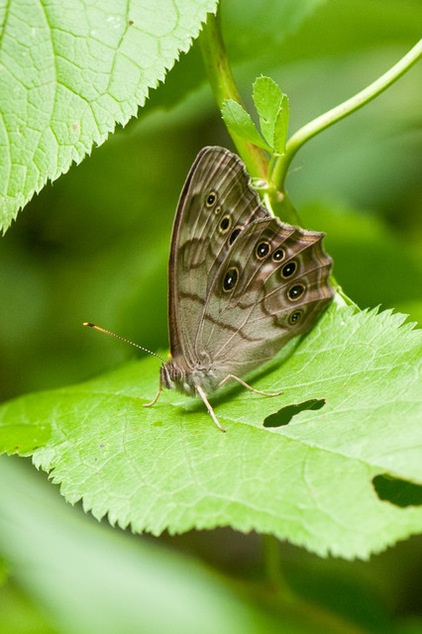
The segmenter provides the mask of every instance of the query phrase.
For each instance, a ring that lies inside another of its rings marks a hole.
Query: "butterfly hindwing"
[[[285,343],[293,337],[309,330],[332,298],[332,290],[327,283],[332,261],[323,251],[321,245],[322,233],[310,232],[282,223],[276,217],[251,223],[239,236],[216,275],[203,313],[203,317],[195,342],[195,352],[204,350],[209,354],[223,375],[232,373],[241,376],[256,367],[272,359]]]

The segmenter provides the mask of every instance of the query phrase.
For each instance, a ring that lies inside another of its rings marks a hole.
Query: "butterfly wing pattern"
[[[228,375],[242,376],[272,359],[288,340],[309,330],[332,299],[334,292],[328,282],[332,261],[322,248],[323,233],[305,230],[282,222],[267,210],[252,187],[243,162],[233,153],[218,147],[206,147],[196,156],[181,193],[174,222],[169,261],[169,331],[172,360],[161,367],[161,384],[195,396],[212,393]]]

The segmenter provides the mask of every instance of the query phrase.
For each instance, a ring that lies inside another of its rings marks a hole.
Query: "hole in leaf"
[[[418,506],[422,506],[422,486],[403,480],[394,478],[386,474],[373,477],[373,485],[376,493],[380,500],[387,501],[398,507]]]
[[[325,399],[310,399],[310,400],[297,404],[290,405],[283,408],[267,417],[263,422],[264,427],[278,427],[286,425],[291,421],[294,416],[305,410],[320,410],[326,403]]]

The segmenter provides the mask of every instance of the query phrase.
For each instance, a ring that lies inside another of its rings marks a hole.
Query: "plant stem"
[[[199,38],[203,60],[216,101],[221,111],[224,100],[229,99],[242,103],[228,60],[221,32],[219,16],[208,14],[207,21]],[[268,170],[268,160],[263,150],[239,137],[228,130],[238,152],[244,161],[251,175],[257,177],[266,179]]]
[[[277,538],[272,535],[262,535],[262,547],[264,560],[264,564],[267,574],[267,579],[271,586],[278,589],[285,584],[281,582],[280,561],[280,545]]]
[[[263,551],[264,563],[267,575],[267,580],[273,588],[284,593],[289,591],[283,578],[281,572],[281,567],[280,544],[278,539],[272,535],[264,534],[262,537]]]
[[[422,40],[420,40],[402,59],[374,82],[348,100],[340,104],[307,124],[300,129],[291,137],[286,146],[286,154],[278,159],[274,168],[271,178],[271,182],[280,191],[284,192],[284,183],[290,163],[297,152],[303,144],[317,134],[363,106],[380,94],[396,81],[416,63],[422,57]]]

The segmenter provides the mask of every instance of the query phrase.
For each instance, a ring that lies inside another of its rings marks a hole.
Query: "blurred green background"
[[[131,349],[81,328],[82,321],[94,321],[154,350],[167,348],[166,307],[166,264],[172,221],[181,186],[198,149],[208,144],[232,147],[205,79],[197,44],[170,73],[166,83],[153,92],[148,106],[124,130],[120,129],[101,147],[33,199],[3,239],[0,246],[1,303],[0,312],[1,398],[6,398],[32,390],[46,389],[87,378],[137,354]],[[382,305],[411,313],[414,320],[421,317],[421,143],[421,69],[418,65],[370,105],[313,139],[295,158],[288,180],[288,189],[304,226],[327,231],[326,247],[335,259],[335,275],[346,291],[361,307]],[[357,2],[323,3],[294,33],[263,49],[263,57],[251,56],[251,46],[242,49],[245,30],[235,28],[236,5],[228,1],[222,11],[229,55],[244,98],[249,103],[253,79],[260,73],[271,75],[291,97],[291,131],[357,92],[389,68],[417,41],[417,17],[422,18],[421,2]]]
[[[171,227],[178,196],[188,170],[198,150],[206,144],[232,147],[204,76],[197,44],[168,75],[168,81],[154,92],[146,108],[124,129],[119,129],[107,142],[32,200],[0,243],[0,396],[2,400],[30,391],[42,390],[84,380],[138,355],[133,349],[82,328],[82,321],[93,321],[155,351],[167,349],[167,259]],[[312,140],[295,159],[288,180],[288,190],[305,227],[327,231],[326,245],[335,262],[335,277],[361,308],[379,305],[409,313],[413,321],[422,318],[421,274],[422,270],[421,114],[422,105],[420,64],[371,104]],[[222,6],[223,32],[238,84],[248,105],[253,81],[261,72],[274,78],[291,99],[291,131],[356,93],[393,65],[421,37],[422,5],[418,0],[324,2],[301,23],[290,22],[279,34],[271,23],[271,3],[254,1],[246,10],[240,1],[228,0]],[[323,561],[286,545],[282,553],[292,576],[332,597],[333,586],[338,588],[340,611],[348,612],[346,596],[353,597],[370,631],[386,631],[384,618],[402,617],[408,624],[399,631],[417,632],[422,621],[410,623],[420,608],[422,544],[415,538],[367,564]],[[221,531],[215,533],[163,539],[173,547],[197,555],[225,571],[246,577],[255,575],[260,555],[260,539]],[[0,596],[8,607],[26,603],[25,591],[11,580]],[[37,630],[31,607],[20,631],[49,631],[42,618]],[[254,11],[268,22],[255,29]]]

